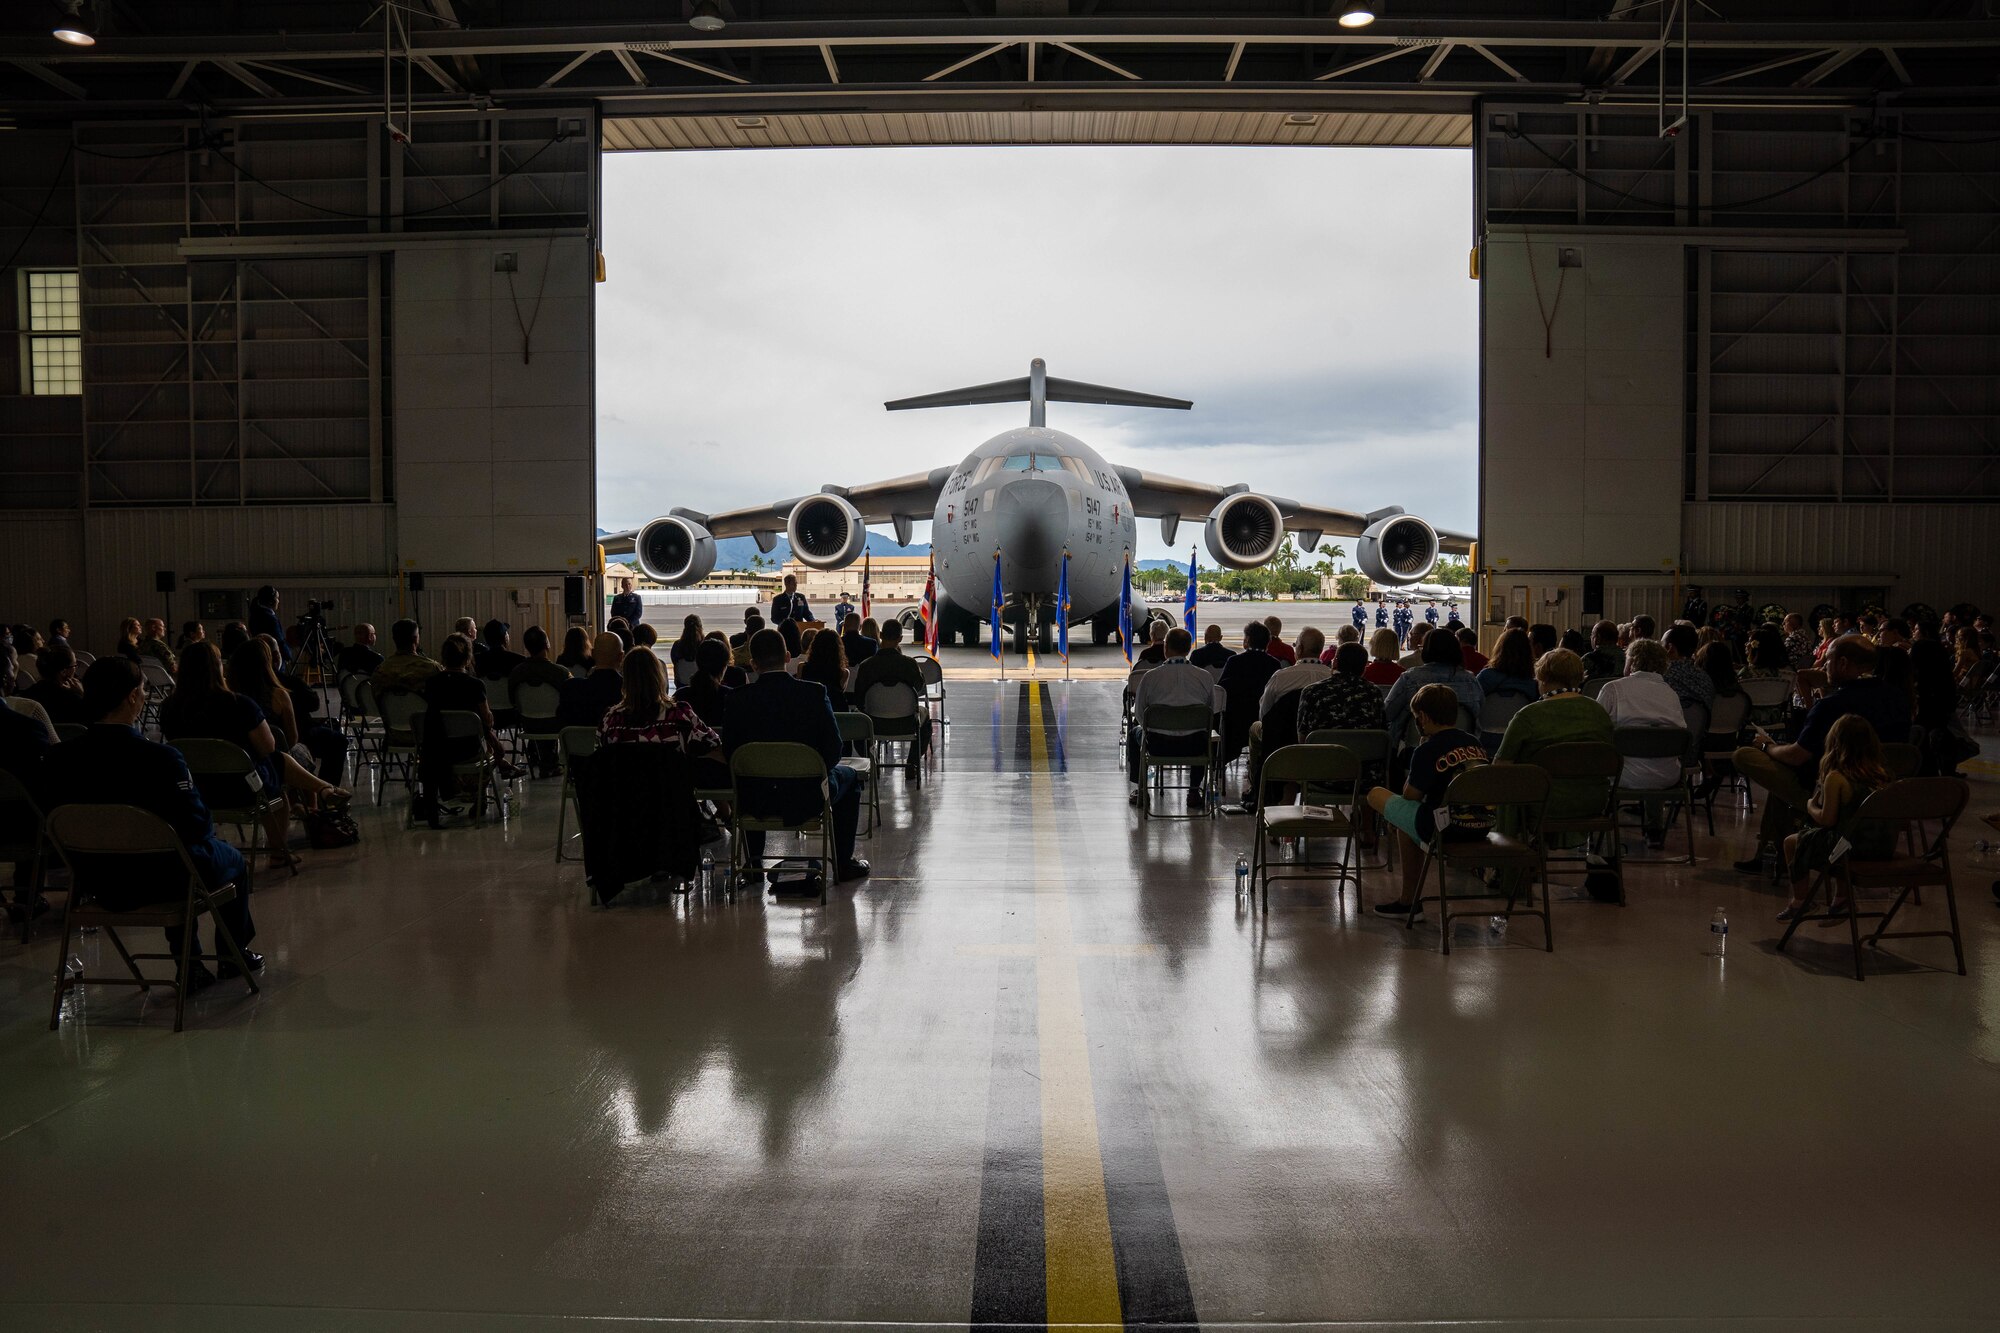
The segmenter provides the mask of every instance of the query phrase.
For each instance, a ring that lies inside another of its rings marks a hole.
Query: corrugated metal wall
[[[1717,503],[1684,505],[1686,555],[1692,570],[1708,574],[1827,574],[1829,587],[1842,586],[1841,576],[1892,576],[1888,598],[1897,607],[1918,600],[1941,605],[1968,599],[1986,607],[2000,605],[2000,557],[1995,554],[1996,521],[2000,521],[2000,505]]]
[[[78,602],[83,564],[82,516],[75,511],[41,513],[16,511],[11,513],[0,512],[0,619],[8,623],[27,623],[41,628],[58,615],[80,623],[84,614]]]

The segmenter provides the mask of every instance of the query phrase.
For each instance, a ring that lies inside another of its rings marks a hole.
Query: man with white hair
[[[1213,705],[1215,682],[1206,670],[1188,661],[1193,638],[1185,628],[1173,627],[1164,637],[1165,661],[1145,673],[1134,686],[1133,729],[1127,743],[1128,774],[1133,785],[1128,801],[1135,806],[1141,802],[1145,775],[1141,760],[1145,750],[1157,756],[1202,756],[1208,753],[1211,726],[1206,713]],[[1205,711],[1199,729],[1157,729],[1144,726],[1150,707],[1197,706]],[[1204,769],[1193,769],[1188,796],[1189,809],[1199,811],[1205,807]]]

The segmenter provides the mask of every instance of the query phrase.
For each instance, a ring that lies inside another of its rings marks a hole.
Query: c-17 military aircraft
[[[1009,622],[1018,651],[1032,633],[1045,644],[1054,623],[1062,553],[1068,550],[1070,623],[1089,624],[1093,642],[1104,643],[1116,627],[1124,562],[1135,553],[1137,519],[1158,519],[1164,541],[1172,546],[1183,519],[1200,520],[1209,557],[1231,570],[1258,567],[1275,557],[1290,529],[1308,552],[1327,534],[1354,540],[1354,560],[1377,585],[1406,585],[1430,573],[1442,548],[1469,550],[1470,536],[1438,530],[1396,506],[1362,514],[1253,492],[1246,484],[1214,485],[1107,463],[1091,446],[1045,424],[1047,403],[1062,402],[1188,410],[1192,402],[1046,376],[1044,360],[1036,358],[1026,377],[887,402],[890,411],[1026,401],[1030,423],[988,439],[957,464],[862,486],[825,485],[815,494],[714,514],[678,507],[636,529],[599,538],[608,553],[631,553],[646,576],[669,587],[697,584],[714,569],[717,539],[749,534],[767,553],[783,533],[795,558],[812,569],[842,569],[862,557],[868,524],[890,523],[899,543],[908,545],[915,520],[928,509],[939,585],[939,641],[976,644],[989,612],[996,552]]]

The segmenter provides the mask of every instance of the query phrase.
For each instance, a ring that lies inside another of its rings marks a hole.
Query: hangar
[[[1124,802],[1070,794],[1081,738],[1117,743],[1117,698],[993,692],[990,756],[1031,835],[992,828],[969,761],[889,801],[870,890],[815,918],[723,911],[608,925],[543,864],[562,801],[522,793],[514,825],[434,836],[364,810],[361,859],[268,891],[295,978],[245,1010],[210,1004],[170,1038],[157,999],[41,1027],[55,945],[47,930],[9,954],[1,1147],[17,1235],[0,1319],[34,1327],[161,1327],[160,1313],[289,1327],[552,1327],[561,1320],[1111,1324],[1489,1319],[1508,1327],[1799,1318],[1892,1328],[1991,1310],[1993,1029],[1990,904],[1960,900],[1973,972],[1847,985],[1843,952],[1802,971],[1740,934],[1726,980],[1644,940],[1703,922],[1728,857],[1713,838],[1617,923],[1569,925],[1576,951],[1373,955],[1315,914],[1230,911],[1228,880],[1250,825],[1133,824],[1129,857],[1089,850]],[[230,622],[262,583],[364,621],[595,623],[598,583],[593,300],[608,265],[598,192],[604,153],[816,146],[1080,144],[1392,145],[1466,150],[1475,204],[1465,242],[1480,301],[1479,541],[1473,611],[1487,647],[1503,622],[1670,619],[1691,584],[1797,609],[2000,603],[1991,533],[2000,498],[2000,14],[1981,0],[1563,0],[1201,4],[1103,0],[676,0],[559,6],[532,0],[21,0],[0,17],[0,240],[18,296],[0,311],[0,616],[109,645],[126,616]],[[934,895],[979,856],[1026,893],[1033,930],[1008,936],[1005,892],[956,920]],[[173,1216],[192,1211],[229,1229],[238,1269],[133,1218]],[[607,981],[664,967],[675,974],[660,1014]],[[1047,886],[1122,888],[1104,909]],[[1168,905],[1163,885],[1213,893],[1204,906]],[[257,1172],[231,1200],[233,1153]]]

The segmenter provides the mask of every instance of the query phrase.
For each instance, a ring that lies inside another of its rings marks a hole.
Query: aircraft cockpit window
[[[1003,460],[1001,471],[1025,471],[1040,470],[1036,463],[1035,456],[1031,454],[1009,456]]]
[[[1059,460],[1046,460],[1050,461],[1059,461],[1061,468],[1085,482],[1094,483],[1094,479],[1082,459],[1068,456],[1064,456]]]

